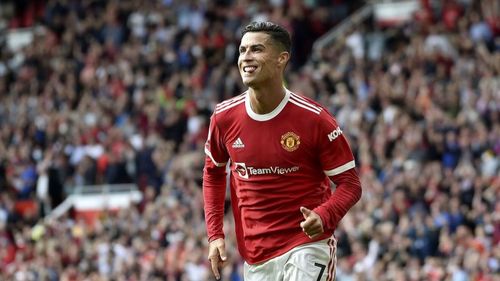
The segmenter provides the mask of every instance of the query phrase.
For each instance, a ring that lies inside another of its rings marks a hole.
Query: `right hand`
[[[220,278],[220,274],[219,269],[222,269],[227,263],[227,256],[225,246],[225,242],[223,238],[219,238],[215,240],[214,240],[209,243],[209,249],[208,258],[211,264],[211,268],[213,273],[217,280],[221,279]]]

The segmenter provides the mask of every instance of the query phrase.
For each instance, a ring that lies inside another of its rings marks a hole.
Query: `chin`
[[[243,84],[249,87],[251,87],[255,85],[256,83],[254,82],[257,82],[253,79],[243,79]]]

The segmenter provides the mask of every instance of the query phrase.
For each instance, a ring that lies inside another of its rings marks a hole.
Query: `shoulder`
[[[289,102],[294,105],[298,113],[302,115],[302,114],[311,115],[311,117],[320,118],[324,118],[327,116],[331,116],[327,109],[317,102],[312,99],[302,95],[290,92]]]
[[[247,92],[245,92],[237,96],[226,100],[222,102],[217,104],[215,107],[213,114],[218,116],[219,117],[225,115],[230,112],[237,108],[240,104],[244,106],[245,98],[247,94]]]
[[[298,118],[302,118],[309,120],[313,122],[313,127],[319,128],[320,131],[329,132],[333,130],[338,127],[338,123],[332,114],[328,110],[328,109],[312,99],[295,93],[290,92],[290,97],[289,102],[296,106],[296,113],[298,116]]]

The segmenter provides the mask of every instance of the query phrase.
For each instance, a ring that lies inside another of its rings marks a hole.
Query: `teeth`
[[[242,69],[246,72],[250,72],[255,71],[257,67],[253,66],[247,66]]]

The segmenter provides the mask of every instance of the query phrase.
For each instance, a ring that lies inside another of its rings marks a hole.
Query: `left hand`
[[[319,237],[322,233],[323,235],[324,231],[322,221],[319,215],[313,211],[308,209],[305,207],[300,207],[300,210],[305,220],[300,223],[300,225],[304,233],[311,239],[312,239]]]

